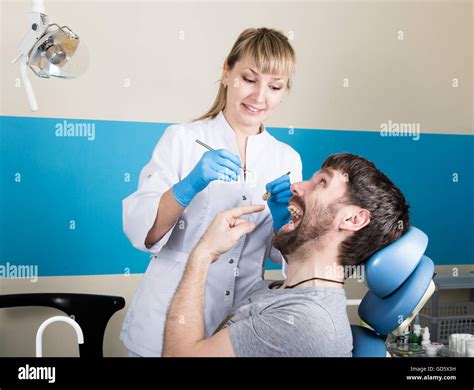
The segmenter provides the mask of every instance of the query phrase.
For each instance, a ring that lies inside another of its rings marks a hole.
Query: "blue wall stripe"
[[[0,120],[1,130],[1,183],[0,200],[2,208],[0,245],[1,264],[38,265],[39,276],[119,274],[128,270],[132,273],[143,273],[148,263],[148,255],[133,248],[122,231],[121,200],[136,189],[139,172],[149,160],[154,146],[169,124],[132,122],[65,119],[70,123],[95,124],[95,138],[92,142],[85,137],[56,137],[56,124],[63,123],[63,119],[2,116]],[[427,254],[438,264],[474,264],[473,229],[474,225],[473,190],[473,137],[468,135],[422,134],[418,142],[408,137],[381,137],[378,132],[295,129],[293,134],[289,134],[288,129],[268,128],[270,132],[280,140],[293,146],[302,156],[305,180],[315,173],[329,153],[348,152],[361,155],[372,161],[401,188],[410,203],[412,224],[426,232],[430,239]],[[76,220],[76,230],[69,230],[69,220]],[[125,172],[132,174],[130,182],[123,181]],[[15,182],[16,172],[21,173],[21,182]],[[459,174],[459,182],[453,182],[453,173]],[[276,268],[271,263],[267,268]]]

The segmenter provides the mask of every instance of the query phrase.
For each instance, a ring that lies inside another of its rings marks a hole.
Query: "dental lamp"
[[[66,79],[76,77],[85,69],[86,57],[86,51],[81,50],[81,54],[79,60],[76,52],[80,43],[79,36],[66,26],[61,27],[55,23],[51,23],[51,18],[45,14],[44,4],[43,0],[32,0],[32,11],[27,13],[27,17],[29,21],[30,29],[19,45],[19,54],[11,63],[15,63],[20,60],[20,70],[21,82],[24,87],[31,111],[38,111],[38,106],[37,101],[30,81],[28,75],[28,66],[38,77],[45,78],[55,77]],[[71,59],[74,54],[75,60],[71,63]]]

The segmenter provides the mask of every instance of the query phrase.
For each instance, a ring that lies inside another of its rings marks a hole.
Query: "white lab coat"
[[[142,356],[161,356],[165,319],[170,302],[181,279],[189,254],[216,214],[221,211],[242,205],[265,204],[262,198],[267,183],[290,171],[290,182],[302,181],[302,163],[299,154],[291,147],[277,140],[262,127],[261,133],[248,137],[246,151],[246,167],[249,171],[245,180],[242,173],[239,181],[227,182],[215,180],[195,197],[165,236],[148,250],[144,245],[145,238],[155,219],[160,199],[163,193],[189,174],[207,150],[194,141],[198,139],[217,150],[223,148],[239,156],[234,132],[221,112],[216,118],[168,127],[156,146],[150,161],[142,170],[139,179],[138,190],[123,200],[123,227],[125,233],[135,248],[151,253],[151,260],[126,316],[120,337],[128,349]],[[262,279],[264,260],[269,257],[273,262],[281,263],[282,259],[280,252],[272,246],[271,241],[274,234],[270,211],[267,205],[265,210],[246,219],[256,222],[256,228],[252,233],[241,238],[236,245],[210,266],[206,283],[205,312],[206,337],[210,336],[255,282]]]

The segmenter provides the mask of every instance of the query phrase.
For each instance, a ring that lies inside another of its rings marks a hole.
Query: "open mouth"
[[[242,106],[243,106],[245,111],[250,114],[253,115],[257,115],[265,110],[262,109],[259,109],[252,106],[247,105],[243,103],[242,102]]]
[[[291,216],[291,218],[289,222],[281,228],[282,231],[287,232],[294,230],[299,226],[302,220],[304,214],[303,210],[294,203],[290,203],[288,207],[288,211],[290,212]]]

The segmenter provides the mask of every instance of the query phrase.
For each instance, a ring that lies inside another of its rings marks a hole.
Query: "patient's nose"
[[[298,183],[293,183],[290,188],[291,191],[293,195],[299,196],[300,198],[304,199],[305,191],[305,187],[304,182],[296,182]]]

